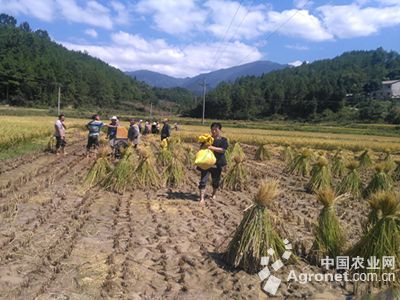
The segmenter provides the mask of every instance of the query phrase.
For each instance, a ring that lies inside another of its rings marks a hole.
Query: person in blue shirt
[[[92,116],[92,119],[86,126],[89,132],[88,136],[88,140],[86,148],[87,151],[86,154],[88,157],[90,153],[90,151],[93,147],[96,151],[97,150],[99,146],[99,138],[101,130],[101,129],[104,125],[104,123],[100,121],[100,115],[96,114]]]

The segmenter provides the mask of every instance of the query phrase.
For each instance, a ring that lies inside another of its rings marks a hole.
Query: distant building
[[[383,81],[382,84],[382,88],[372,93],[373,98],[378,99],[391,99],[400,98],[400,80],[393,80],[389,81]]]

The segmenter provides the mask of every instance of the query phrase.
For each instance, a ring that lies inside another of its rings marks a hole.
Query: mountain
[[[182,78],[176,78],[155,72],[144,70],[129,72],[127,74],[152,86],[165,88],[180,87],[190,90],[198,94],[202,92],[202,88],[200,85],[203,81],[204,78],[208,85],[208,89],[212,90],[222,82],[232,82],[241,77],[248,76],[260,76],[269,72],[282,69],[289,66],[267,61],[257,61],[233,67],[232,67],[198,75],[194,77]]]
[[[127,72],[126,73],[126,74],[140,81],[142,81],[151,86],[155,87],[166,88],[181,87],[185,81],[186,79],[181,78],[177,78],[159,73],[147,70],[137,70],[139,71]]]
[[[278,117],[293,119],[318,121],[322,118],[336,121],[340,118],[352,121],[356,120],[369,121],[380,121],[386,118],[394,106],[393,99],[385,99],[390,101],[377,100],[371,99],[371,92],[381,89],[383,80],[400,80],[400,54],[393,51],[388,52],[381,48],[369,51],[353,51],[344,53],[332,59],[326,59],[295,67],[287,68],[266,74],[259,77],[250,76],[240,78],[233,83],[221,84],[207,95],[206,102],[206,117],[211,118],[227,118],[240,119]],[[200,105],[189,114],[193,117],[198,117],[202,115],[202,106]]]

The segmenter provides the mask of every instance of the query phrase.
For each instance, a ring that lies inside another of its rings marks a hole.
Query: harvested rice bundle
[[[371,167],[373,163],[371,158],[369,154],[369,150],[367,148],[361,155],[357,157],[357,161],[358,160],[360,164],[359,163],[359,168],[362,169]]]
[[[229,156],[231,161],[232,161],[236,158],[235,157],[241,161],[244,161],[245,157],[245,154],[239,142],[236,142],[233,147],[231,151],[230,152]]]
[[[139,162],[137,167],[135,171],[134,182],[136,187],[143,188],[157,188],[161,186],[160,181],[160,177],[156,167],[155,160],[149,148],[139,149]]]
[[[393,256],[396,264],[400,259],[400,212],[399,195],[397,194],[394,202],[392,197],[383,197],[379,200],[380,216],[374,220],[376,221],[367,232],[346,254],[346,256],[355,257],[361,257],[366,261],[372,257],[382,260],[382,256]],[[357,271],[361,273],[372,272],[377,274],[377,278],[381,278],[382,273],[389,272],[395,273],[396,281],[390,284],[394,286],[399,286],[400,282],[400,269],[395,266],[394,271],[389,267],[384,268],[381,261],[379,269],[368,269],[367,263],[360,267]]]
[[[267,145],[260,144],[256,152],[255,156],[255,160],[259,161],[263,161],[271,159],[271,154],[267,146]]]
[[[185,175],[185,171],[184,166],[182,162],[176,158],[173,158],[170,163],[165,170],[163,174],[165,180],[166,186],[173,188],[175,188],[179,187],[184,183]]]
[[[400,161],[396,161],[395,164],[396,162],[396,167],[392,175],[393,180],[396,181],[400,181]]]
[[[340,150],[336,152],[336,153],[332,159],[332,172],[333,176],[341,178],[345,174],[346,170],[346,161]]]
[[[355,197],[360,197],[361,195],[362,187],[362,183],[358,170],[357,170],[359,166],[359,162],[355,160],[354,160],[347,162],[346,167],[348,171],[347,175],[341,180],[337,188],[337,193],[340,194],[349,193],[353,195]]]
[[[112,169],[111,165],[109,161],[108,156],[110,153],[110,149],[107,147],[100,147],[97,153],[97,158],[95,162],[93,164],[85,178],[84,183],[85,185],[89,186],[93,186],[103,181],[111,171]]]
[[[290,174],[294,174],[301,175],[304,177],[308,175],[309,175],[311,161],[314,155],[313,152],[309,149],[303,149],[301,153],[297,155],[288,167],[287,170]]]
[[[172,152],[170,151],[168,147],[161,147],[158,152],[157,155],[157,161],[156,159],[157,165],[158,165],[165,167],[169,165],[171,163],[173,156]]]
[[[342,196],[337,197],[331,187],[319,190],[316,194],[317,200],[324,205],[319,215],[318,223],[315,230],[315,240],[310,251],[309,258],[312,262],[318,264],[321,260],[321,258],[328,256],[331,258],[341,255],[345,240],[344,233],[337,216],[336,217],[335,205]]]
[[[249,181],[248,177],[248,173],[243,163],[245,157],[239,153],[232,157],[232,165],[228,169],[227,173],[223,179],[222,183],[222,187],[225,188],[236,191],[241,191],[247,189]]]
[[[320,156],[317,161],[314,165],[312,170],[311,173],[311,177],[307,185],[306,186],[306,190],[309,192],[315,192],[319,190],[319,189],[326,188],[331,186],[331,180],[332,182],[331,173],[329,167],[329,163],[327,159],[325,157],[321,156]]]
[[[375,167],[375,173],[372,178],[370,182],[366,188],[364,192],[364,196],[367,197],[376,192],[380,190],[387,191],[389,191],[393,189],[394,182],[393,181],[392,177],[388,174],[388,170],[384,168],[386,167],[384,163],[380,163],[382,164],[377,164]]]
[[[254,204],[249,208],[245,212],[242,220],[235,232],[233,237],[228,246],[224,257],[228,264],[234,267],[238,267],[250,273],[254,273],[259,271],[261,257],[268,256],[267,250],[271,248],[274,250],[273,259],[275,261],[282,255],[285,250],[284,243],[275,230],[270,220],[267,208],[279,193],[277,181],[268,181],[264,180],[261,184],[260,188],[254,199]]]
[[[385,150],[385,156],[383,161],[385,164],[385,169],[386,169],[388,173],[390,173],[396,168],[396,164],[390,152],[390,150]]]
[[[120,193],[124,192],[128,187],[132,185],[133,179],[133,175],[135,168],[135,164],[136,160],[133,152],[132,147],[128,147],[124,152],[122,157],[117,163],[115,167],[110,174],[103,182],[104,188]]]
[[[287,164],[289,164],[293,160],[295,153],[294,149],[290,146],[288,145],[284,147],[281,153],[281,159]]]
[[[370,205],[371,210],[369,214],[366,228],[368,229],[375,225],[382,217],[392,211],[400,211],[397,207],[400,203],[396,198],[396,194],[394,192],[386,191],[378,191],[370,196],[368,201]]]
[[[195,154],[194,154],[192,146],[188,145],[186,145],[183,147],[184,151],[184,164],[188,167],[192,167],[194,164],[195,158]]]

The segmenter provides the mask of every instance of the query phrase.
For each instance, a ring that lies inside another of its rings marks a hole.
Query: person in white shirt
[[[57,155],[62,154],[66,154],[65,152],[66,140],[65,138],[66,126],[64,122],[65,120],[65,116],[63,113],[59,115],[58,119],[55,123],[55,131],[54,135],[56,138],[56,153]]]

